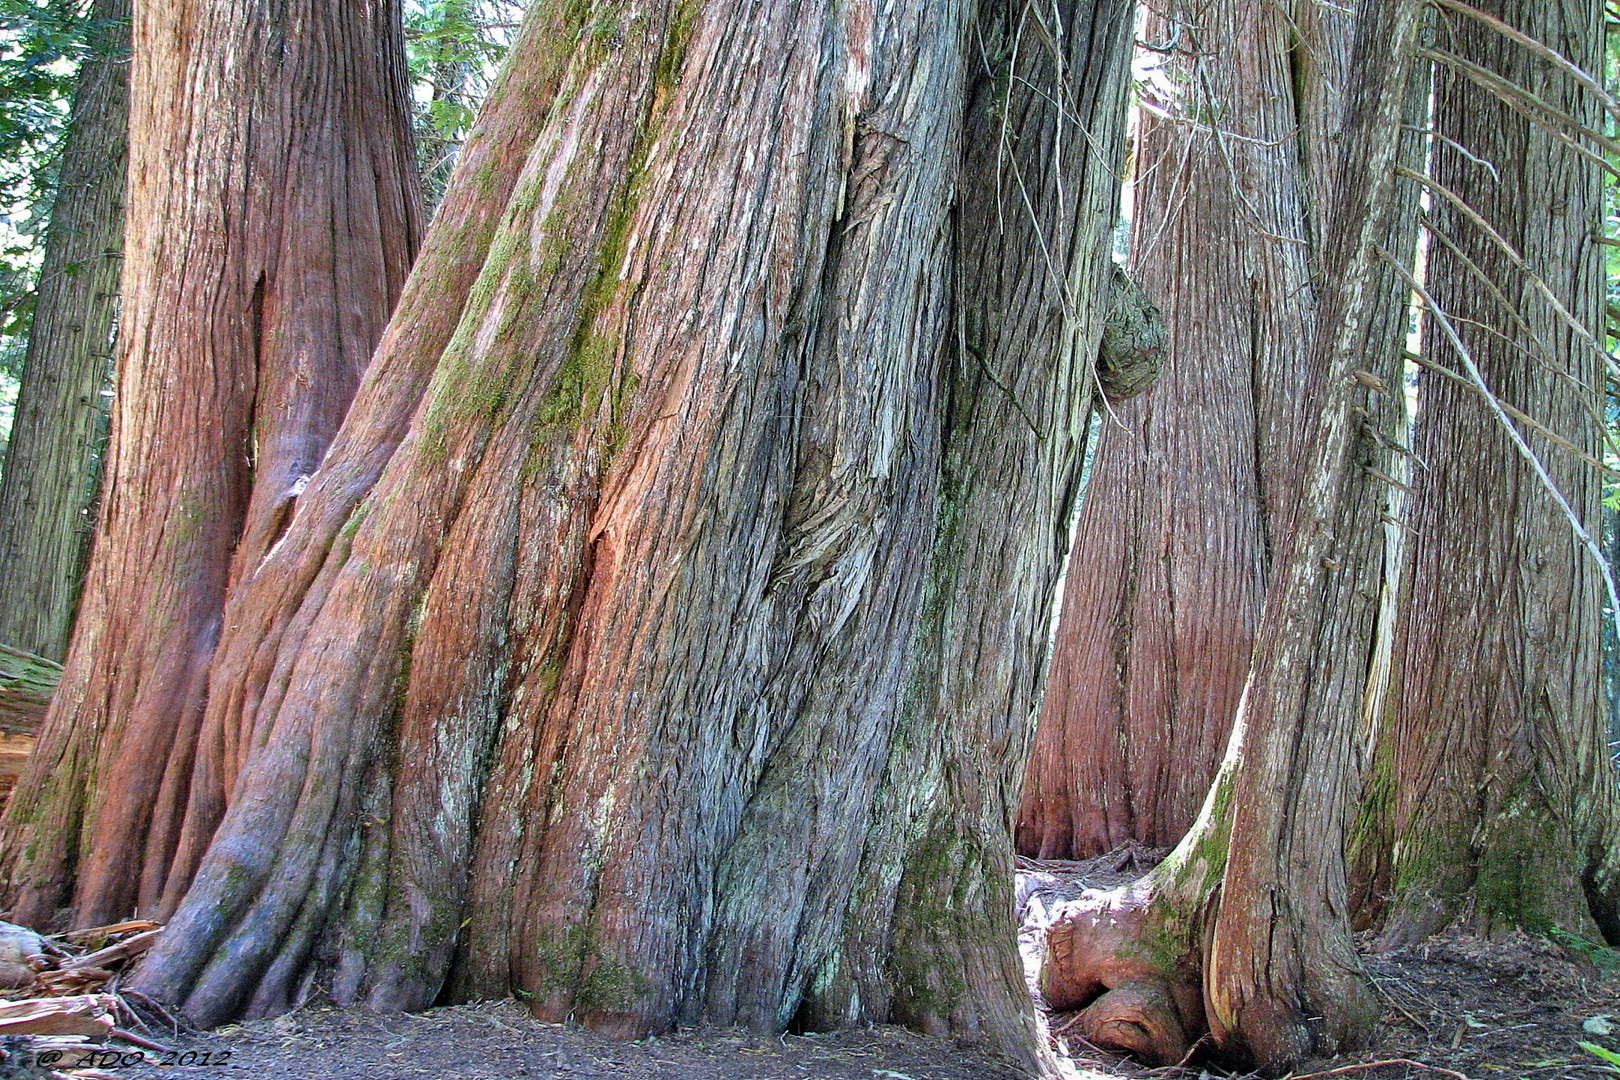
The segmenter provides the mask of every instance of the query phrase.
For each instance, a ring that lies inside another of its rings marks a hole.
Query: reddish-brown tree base
[[[1106,892],[1092,892],[1053,908],[1041,972],[1041,993],[1054,1011],[1082,1010],[1073,1024],[1094,1046],[1132,1056],[1151,1065],[1171,1065],[1184,1060],[1193,1045],[1206,1031],[1198,957],[1189,951],[1178,957],[1152,956],[1144,946],[1155,916],[1152,888],[1141,883]]]

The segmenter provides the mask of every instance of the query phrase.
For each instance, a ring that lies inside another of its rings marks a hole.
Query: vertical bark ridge
[[[1231,836],[1244,838],[1229,849],[1205,964],[1205,1004],[1216,1045],[1242,1049],[1264,1068],[1280,1068],[1307,1056],[1365,1044],[1378,1010],[1350,936],[1344,849],[1365,771],[1363,717],[1382,584],[1389,448],[1404,428],[1404,400],[1399,391],[1407,289],[1377,252],[1403,249],[1414,192],[1392,172],[1414,149],[1402,132],[1417,101],[1409,76],[1418,20],[1415,4],[1367,5],[1358,19],[1337,177],[1340,194],[1327,215],[1315,357],[1306,399],[1324,402],[1311,438],[1296,510],[1285,519],[1288,542],[1270,591],[1230,752],[1242,763],[1231,794]],[[1385,389],[1369,390],[1353,376],[1367,364]]]
[[[656,52],[615,44],[616,28],[592,22],[602,11],[559,11],[570,21],[558,26],[543,8],[526,23],[525,43],[542,87],[555,86],[551,115],[524,128],[502,113],[533,108],[525,95],[507,92],[494,99],[491,126],[511,140],[492,161],[471,152],[461,186],[486,187],[485,171],[517,165],[517,179],[458,320],[397,448],[377,476],[362,513],[352,510],[315,581],[327,587],[297,596],[297,582],[266,582],[302,608],[277,643],[265,690],[239,723],[246,751],[237,797],[226,808],[212,845],[173,920],[175,949],[153,952],[142,982],[202,1019],[228,1015],[258,1001],[273,1009],[288,994],[297,963],[272,968],[282,985],[259,982],[273,957],[309,947],[329,923],[348,865],[319,857],[323,846],[353,839],[362,790],[379,745],[423,722],[409,711],[414,687],[424,707],[455,699],[457,687],[432,684],[479,667],[476,653],[469,663],[413,666],[425,616],[445,567],[439,559],[463,512],[480,511],[479,493],[502,490],[524,473],[514,447],[530,445],[537,424],[562,419],[568,392],[582,408],[587,363],[606,363],[587,349],[595,290],[617,262],[608,226],[622,202],[653,88]],[[660,40],[668,21],[668,4],[615,12],[652,40]],[[365,412],[352,411],[350,429],[396,418],[389,395],[378,391]],[[302,940],[283,940],[312,891],[326,900],[314,918],[297,922]],[[442,288],[441,268],[427,264],[416,276]],[[350,493],[341,485],[321,489],[321,498],[343,501]],[[329,657],[357,658],[330,670]]]
[[[903,432],[928,429],[931,397],[920,374],[937,361],[953,121],[936,104],[959,98],[959,34],[923,32],[922,11],[904,7],[881,21],[863,4],[827,23],[812,9],[795,13],[795,24],[751,41],[728,41],[704,18],[695,26],[689,70],[749,71],[713,48],[764,50],[761,67],[784,71],[783,93],[753,95],[761,116],[816,116],[769,141],[775,163],[759,182],[794,185],[794,199],[740,199],[743,213],[766,216],[759,255],[717,247],[734,274],[769,273],[769,290],[745,289],[747,308],[708,320],[740,329],[683,360],[690,369],[640,375],[635,402],[649,383],[672,385],[665,406],[683,422],[639,432],[633,404],[630,440],[611,468],[593,529],[595,553],[581,627],[563,672],[566,713],[552,705],[557,786],[545,828],[525,837],[516,888],[526,918],[514,937],[513,978],[533,993],[541,1016],[577,1015],[597,1028],[635,1034],[670,1024],[683,1012],[777,1026],[795,1007],[795,927],[758,903],[762,874],[785,858],[781,837],[762,833],[760,779],[822,788],[809,813],[859,821],[874,756],[880,755],[894,676],[874,686],[851,680],[843,709],[810,701],[818,667],[861,646],[863,623],[898,608],[882,651],[903,650],[918,587],[902,578],[917,484],[927,490],[929,457],[906,447]],[[704,78],[708,90],[672,128],[698,133],[733,92]],[[746,365],[717,402],[712,367],[730,352]],[[863,719],[879,726],[838,756],[839,725]],[[634,307],[659,310],[658,290],[691,288],[679,280],[646,284]],[[725,139],[715,170],[722,176],[748,144]],[[825,834],[830,857],[848,862],[852,837]],[[818,741],[825,756],[807,763],[789,733]],[[701,230],[716,238],[742,232],[722,216]],[[694,136],[670,152],[713,159]],[[813,244],[802,270],[783,260]],[[654,237],[647,258],[657,260],[666,238]],[[702,297],[708,307],[736,286]],[[810,892],[808,873],[792,902]]]
[[[1600,571],[1571,537],[1567,520],[1512,448],[1488,407],[1467,389],[1425,373],[1414,439],[1416,453],[1430,468],[1419,477],[1408,603],[1401,619],[1402,669],[1384,761],[1392,784],[1385,944],[1421,939],[1469,910],[1476,930],[1495,933],[1511,926],[1620,940],[1620,868],[1613,853],[1620,803],[1600,703]],[[1434,147],[1434,176],[1488,219],[1584,327],[1601,334],[1604,285],[1599,251],[1600,185],[1596,168],[1457,71],[1438,68],[1434,126],[1493,165],[1500,179],[1443,142]],[[1493,392],[1591,454],[1599,446],[1602,374],[1592,348],[1557,315],[1509,258],[1443,199],[1432,211],[1435,227],[1494,282],[1520,315],[1509,314],[1447,245],[1432,246],[1428,289],[1449,316]],[[1496,73],[1591,126],[1600,121],[1599,105],[1573,81],[1481,23],[1463,19],[1446,21],[1436,46]],[[1599,6],[1572,2],[1549,5],[1499,4],[1485,9],[1593,71],[1604,63]],[[1599,520],[1600,478],[1565,451],[1531,432],[1526,438],[1589,529]],[[1424,353],[1456,371],[1462,364],[1431,318]],[[1585,888],[1589,904],[1570,903]]]
[[[513,60],[490,94],[490,106],[458,155],[456,195],[441,202],[418,260],[351,408],[355,419],[340,429],[325,462],[296,503],[283,536],[253,565],[245,568],[228,601],[221,644],[213,660],[208,696],[181,839],[160,912],[172,912],[186,890],[220,820],[253,740],[253,721],[266,694],[286,678],[276,667],[277,651],[302,639],[322,597],[329,593],[353,535],[373,507],[367,497],[407,433],[441,357],[458,330],[497,228],[507,209],[527,145],[522,133],[529,120],[518,110],[498,103],[522,99],[542,115],[555,106],[572,57],[571,44],[579,29],[564,3],[549,3],[534,8],[539,30],[514,44]],[[448,298],[460,301],[452,318],[442,312]]]
[[[392,305],[420,230],[404,96],[398,8],[380,3],[272,11],[231,4],[198,12],[178,5],[143,8],[135,17],[129,227],[118,385],[104,504],[84,602],[84,629],[70,650],[62,687],[4,833],[15,917],[45,923],[70,896],[73,918],[96,923],[157,907],[172,855],[234,548],[254,515],[275,517],[288,499],[288,476],[318,460]],[[285,202],[289,184],[301,201],[297,214]],[[335,167],[345,161],[364,166],[346,176]],[[352,63],[328,79],[322,65]]]
[[[979,11],[964,149],[967,184],[959,200],[955,335],[947,372],[940,521],[918,634],[917,665],[908,686],[843,943],[818,975],[805,1014],[813,1025],[889,1016],[930,1031],[997,1042],[1034,1061],[1019,961],[1005,930],[1012,912],[1010,830],[1044,665],[1044,629],[1064,549],[1094,377],[1090,369],[1106,308],[1109,236],[1117,213],[1117,174],[1122,148],[1129,11],[1125,4],[1060,5],[1049,14],[1018,5],[985,4]]]

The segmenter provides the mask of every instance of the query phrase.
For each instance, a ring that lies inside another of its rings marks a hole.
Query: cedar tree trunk
[[[1175,1061],[1207,1027],[1218,1050],[1280,1073],[1310,1054],[1335,1053],[1367,1042],[1378,1008],[1350,937],[1344,855],[1347,824],[1359,798],[1367,698],[1376,689],[1369,655],[1380,617],[1389,447],[1402,425],[1398,343],[1406,322],[1405,285],[1380,263],[1381,246],[1403,230],[1391,220],[1402,122],[1420,97],[1410,93],[1407,75],[1417,19],[1416,4],[1375,0],[1358,11],[1333,199],[1321,237],[1322,261],[1305,401],[1319,409],[1305,440],[1303,483],[1277,537],[1279,551],[1226,758],[1192,829],[1166,861],[1135,886],[1060,906],[1048,935],[1042,990],[1055,1008],[1086,1007],[1081,1026],[1088,1039],[1160,1061]]]
[[[66,904],[74,921],[94,923],[155,910],[168,876],[184,811],[209,667],[229,581],[257,562],[278,537],[300,490],[325,453],[406,275],[419,231],[417,185],[405,98],[403,44],[398,6],[390,0],[197,3],[168,0],[141,5],[134,19],[130,191],[117,383],[106,486],[81,612],[62,678],[34,755],[0,825],[0,854],[15,919],[44,924]]]
[[[1066,578],[1064,607],[1018,824],[1018,850],[1038,858],[1085,858],[1135,839],[1153,847],[1175,845],[1196,815],[1221,759],[1249,664],[1274,545],[1297,479],[1305,376],[1316,302],[1311,280],[1331,165],[1327,135],[1337,130],[1351,37],[1349,17],[1323,4],[1228,0],[1174,17],[1155,13],[1145,27],[1146,40],[1175,46],[1160,70],[1183,94],[1142,108],[1134,155],[1133,275],[1166,312],[1171,345],[1155,391],[1117,406],[1105,420]]]
[[[1390,900],[1383,942],[1393,946],[1422,938],[1467,911],[1479,933],[1517,926],[1620,942],[1620,781],[1607,757],[1599,621],[1603,604],[1601,570],[1575,539],[1566,517],[1517,452],[1485,401],[1465,383],[1427,371],[1422,377],[1414,448],[1428,469],[1418,474],[1411,579],[1401,625],[1400,682],[1378,778],[1393,846],[1382,875]],[[1600,249],[1600,173],[1587,159],[1499,100],[1483,83],[1505,79],[1594,129],[1603,126],[1598,104],[1576,81],[1478,20],[1450,15],[1437,47],[1449,61],[1436,68],[1434,178],[1487,219],[1574,318],[1572,327],[1509,255],[1445,198],[1435,197],[1427,288],[1448,316],[1491,390],[1588,456],[1599,454],[1604,396],[1600,354],[1605,284]],[[1550,4],[1506,0],[1484,8],[1594,73],[1603,69],[1602,5],[1585,0]],[[1589,531],[1599,529],[1600,477],[1571,452],[1528,429],[1526,439]],[[1462,373],[1463,363],[1431,316],[1424,333],[1426,358]],[[1470,161],[1454,144],[1492,165]]]
[[[219,776],[197,778],[186,829],[213,840],[136,983],[205,1022],[284,1009],[310,986],[382,1008],[521,992],[539,1016],[635,1036],[687,1021],[822,1027],[895,1019],[1037,1055],[1013,938],[1010,831],[1078,468],[1107,287],[1123,123],[1130,8],[1117,0],[1038,8],[967,0],[743,5],[735,0],[541,1],[460,158],[400,307],[324,467],[311,479],[285,535],[233,596],[211,682],[203,755],[219,747]]]
[[[0,483],[0,643],[60,661],[66,649],[86,554],[96,446],[106,416],[101,393],[108,383],[120,275],[127,162],[130,0],[96,0],[89,13],[94,30],[77,78],[69,126],[63,145],[57,197],[51,216],[14,421]]]

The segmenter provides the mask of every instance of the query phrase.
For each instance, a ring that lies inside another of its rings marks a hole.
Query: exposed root
[[[1102,1049],[1130,1055],[1154,1065],[1173,1065],[1186,1059],[1190,1049],[1207,1030],[1196,956],[1187,948],[1163,955],[1151,944],[1170,936],[1152,929],[1157,925],[1148,911],[1153,892],[1140,884],[1104,892],[1089,890],[1078,899],[1061,903],[1053,909],[1041,975],[1041,993],[1053,1010],[1082,1010],[1071,1025],[1089,1042]]]

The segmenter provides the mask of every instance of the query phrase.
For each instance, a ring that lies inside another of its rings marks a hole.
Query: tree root
[[[1184,1060],[1193,1044],[1207,1031],[1197,957],[1189,947],[1172,956],[1159,956],[1150,943],[1173,940],[1150,913],[1151,891],[1139,885],[1106,892],[1089,890],[1078,899],[1055,906],[1048,930],[1040,991],[1054,1010],[1081,1009],[1072,1026],[1092,1044],[1113,1052],[1128,1054],[1153,1066],[1172,1065]]]

